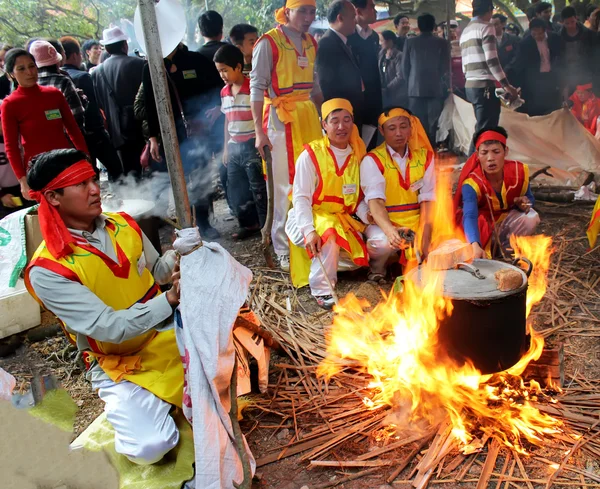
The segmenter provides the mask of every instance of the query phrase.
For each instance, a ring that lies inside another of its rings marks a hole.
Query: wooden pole
[[[454,94],[453,93],[453,87],[452,80],[453,82],[452,70],[453,66],[452,61],[452,47],[450,37],[450,29],[451,11],[451,7],[454,11],[454,0],[447,0],[446,5],[446,31],[447,39],[449,46],[450,53],[449,60],[449,70],[448,74],[449,90],[450,95]]]
[[[165,155],[173,193],[178,224],[183,228],[192,227],[192,218],[180,151],[170,98],[163,58],[155,8],[156,0],[138,0],[146,48],[146,53],[151,77]]]

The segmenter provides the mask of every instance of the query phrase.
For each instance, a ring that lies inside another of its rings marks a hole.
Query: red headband
[[[592,83],[588,83],[590,84],[580,85],[579,85],[575,88],[579,91],[585,91],[592,90],[593,87]]]
[[[41,232],[46,244],[47,248],[54,258],[59,259],[64,257],[72,253],[71,243],[75,243],[75,240],[68,230],[56,208],[50,204],[46,198],[45,193],[52,190],[56,190],[75,185],[95,176],[96,172],[90,163],[86,160],[82,160],[67,168],[57,176],[40,191],[31,190],[30,194],[36,201],[41,202],[38,210]]]
[[[484,142],[491,141],[497,141],[501,143],[506,146],[507,138],[500,133],[495,131],[490,130],[482,133],[479,137],[476,142],[476,149],[478,149],[480,145]]]

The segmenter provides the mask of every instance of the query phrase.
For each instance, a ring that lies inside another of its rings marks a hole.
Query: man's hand
[[[599,129],[596,131],[595,135],[595,139],[599,140],[600,142],[600,126]]]
[[[32,196],[31,198],[30,193],[31,189],[27,183],[26,176],[23,176],[19,181],[21,189],[21,192],[24,198],[28,200],[32,200]]]
[[[473,251],[473,258],[476,259],[485,259],[487,256],[485,250],[481,248],[481,247],[478,242],[475,242],[471,244]]]
[[[165,293],[167,300],[172,307],[176,307],[179,303],[180,297],[180,275],[179,260],[175,266],[173,271],[172,278],[172,285],[170,289]]]
[[[530,211],[532,205],[528,197],[526,196],[521,196],[523,197],[518,197],[514,199],[514,205],[520,210],[526,214]]]
[[[227,167],[228,161],[228,153],[227,146],[226,144],[222,154],[222,164],[226,167]]]
[[[508,94],[510,102],[511,101],[516,100],[519,96],[519,90],[513,86],[508,84],[505,88],[507,94]]]
[[[368,223],[369,224],[375,224],[375,221],[370,211],[367,211],[367,215],[366,215]]]
[[[212,127],[217,120],[221,114],[221,110],[220,106],[216,106],[212,108],[205,111],[205,117],[207,117],[208,121],[210,127]]]
[[[306,238],[306,249],[314,256],[318,255],[321,250],[321,240],[320,236],[315,232],[317,231],[312,231]]]
[[[397,249],[405,249],[409,246],[403,246],[403,243],[406,244],[406,242],[400,238],[399,233],[400,229],[408,229],[406,228],[397,228],[392,226],[384,231],[385,234],[391,247]]]
[[[14,196],[11,194],[6,194],[1,197],[1,199],[2,205],[6,208],[15,208],[17,207],[13,201],[14,200],[12,200]]]
[[[160,146],[158,142],[156,137],[150,137],[149,141],[150,143],[150,153],[153,160],[157,162],[161,162],[162,158],[160,154]]]
[[[269,139],[262,129],[260,130],[256,130],[256,141],[255,146],[263,160],[266,159],[264,151],[264,147],[267,145],[272,152],[273,146]]]

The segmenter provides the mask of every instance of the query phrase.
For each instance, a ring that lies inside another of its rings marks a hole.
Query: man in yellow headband
[[[360,170],[361,186],[369,211],[369,225],[365,232],[367,239],[367,249],[371,257],[369,280],[384,281],[386,273],[386,264],[391,255],[400,251],[400,263],[407,264],[407,251],[401,249],[406,241],[400,236],[410,230],[416,233],[415,246],[424,259],[427,255],[431,239],[431,219],[435,197],[435,176],[433,150],[420,120],[409,111],[402,108],[394,108],[383,113],[379,118],[379,130],[386,141],[371,152],[363,159]]]
[[[286,232],[293,246],[306,248],[300,252],[308,255],[312,261],[298,259],[296,251],[292,255],[291,269],[293,282],[297,286],[306,285],[307,278],[312,294],[322,308],[331,308],[334,302],[329,282],[335,287],[338,269],[349,270],[368,265],[367,251],[361,233],[364,229],[363,225],[351,217],[358,209],[360,201],[360,162],[366,151],[353,120],[353,108],[346,99],[331,99],[322,105],[323,127],[327,135],[308,144],[298,158],[292,196],[293,207],[289,212],[286,228]]]
[[[294,177],[296,160],[303,149],[303,145],[321,137],[322,133],[317,110],[322,101],[321,91],[314,77],[314,66],[317,44],[307,31],[316,17],[316,0],[287,0],[284,7],[276,11],[277,27],[267,32],[256,44],[253,51],[253,65],[250,77],[251,104],[256,130],[256,147],[264,159],[264,147],[268,146],[272,150],[274,181],[274,214],[272,232],[273,245],[282,269],[289,270],[289,244],[284,230],[289,203],[289,195]]]

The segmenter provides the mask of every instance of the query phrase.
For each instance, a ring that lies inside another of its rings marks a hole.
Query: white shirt
[[[379,168],[372,157],[367,155],[361,162],[360,171],[361,188],[364,194],[364,201],[367,205],[370,200],[377,199],[386,200],[386,182],[384,177]],[[435,180],[434,161],[433,158],[425,173],[423,179],[423,185],[418,193],[418,202],[435,201]],[[408,152],[408,145],[405,152],[402,156],[387,145],[388,151],[401,174],[406,180],[406,172]]]
[[[317,173],[312,160],[308,152],[305,149],[299,156],[296,163],[296,171],[293,186],[292,202],[295,214],[297,226],[305,237],[315,230],[312,209],[312,200],[317,184]],[[335,162],[338,169],[342,168],[347,158],[353,152],[350,144],[344,149],[340,149],[333,146],[329,146],[335,157]]]
[[[343,41],[344,44],[347,44],[347,37],[342,34],[334,29],[335,28],[330,27],[330,31],[331,30],[336,34],[337,34],[339,38]]]

